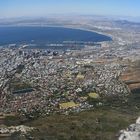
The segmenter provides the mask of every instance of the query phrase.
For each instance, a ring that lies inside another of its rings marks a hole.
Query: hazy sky
[[[68,14],[72,13],[81,14],[85,14],[104,15],[112,15],[131,16],[140,16],[140,0],[0,0],[0,17],[6,17],[33,16],[45,16],[48,14]]]

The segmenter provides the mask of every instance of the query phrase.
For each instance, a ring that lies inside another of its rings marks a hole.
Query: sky
[[[0,0],[0,17],[13,17],[32,16],[46,16],[49,14],[75,14],[86,15],[84,14],[93,15],[110,15],[125,16],[129,16],[140,17],[140,0]]]

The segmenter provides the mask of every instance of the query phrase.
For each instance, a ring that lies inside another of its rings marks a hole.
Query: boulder
[[[136,123],[135,124],[131,124],[126,130],[121,130],[119,136],[118,140],[140,140],[140,116],[136,121]]]

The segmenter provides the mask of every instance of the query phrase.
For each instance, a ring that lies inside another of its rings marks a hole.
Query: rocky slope
[[[121,77],[121,78],[128,86],[132,92],[139,92],[140,94],[140,61],[136,61],[132,63],[131,63],[126,70],[127,71],[124,71]]]

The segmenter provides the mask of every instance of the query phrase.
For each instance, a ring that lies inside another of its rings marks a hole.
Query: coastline
[[[90,32],[100,34],[98,35],[103,35],[109,38],[111,39],[109,41],[108,39],[109,43],[111,41],[113,41],[113,36],[111,34],[107,34],[107,33],[95,30],[87,29],[89,28],[79,27],[74,27],[70,25],[58,25],[60,26],[54,25],[7,25],[1,26],[0,24],[0,28],[5,27],[43,27],[41,28],[45,27],[43,28],[49,27],[47,28],[51,27],[54,28],[52,27],[61,28],[73,29],[77,30]],[[107,42],[107,41],[99,41],[102,42]]]

